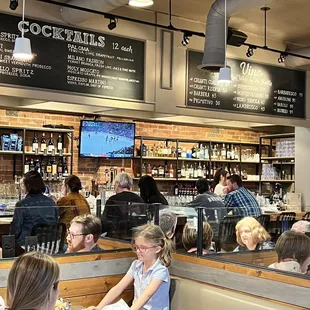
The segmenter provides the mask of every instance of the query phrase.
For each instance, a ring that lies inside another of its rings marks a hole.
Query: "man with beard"
[[[70,227],[67,231],[67,238],[68,248],[66,253],[87,252],[101,251],[101,249],[97,243],[101,233],[101,222],[99,218],[90,214],[85,215],[77,216],[70,222]]]

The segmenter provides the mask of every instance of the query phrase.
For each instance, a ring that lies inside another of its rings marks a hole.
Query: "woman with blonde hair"
[[[192,223],[188,221],[185,225],[183,230],[182,237],[182,242],[185,249],[188,253],[197,253],[197,231],[198,229],[196,224],[195,226],[195,221]],[[211,250],[211,244],[213,236],[213,232],[211,227],[209,223],[204,221],[203,226],[203,255],[209,254],[208,253],[213,250]]]
[[[9,273],[7,287],[7,305],[6,309],[11,310],[25,310],[29,309],[36,310],[53,310],[59,293],[58,287],[59,281],[59,266],[51,257],[45,254],[37,252],[30,252],[17,258],[14,263]]]
[[[270,235],[265,229],[255,218],[251,217],[245,217],[237,223],[236,228],[235,226],[236,232],[237,241],[239,245],[234,250],[234,252],[254,251],[272,249],[275,247],[274,243],[270,241]]]

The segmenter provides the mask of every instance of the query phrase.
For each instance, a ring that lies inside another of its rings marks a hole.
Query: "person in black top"
[[[140,189],[140,195],[144,202],[150,204],[155,203],[159,203],[163,205],[168,205],[168,203],[164,196],[161,194],[154,179],[150,176],[144,175],[146,176],[141,177],[139,181],[138,185]]]
[[[141,209],[143,209],[144,203],[141,197],[131,191],[133,184],[133,180],[129,174],[124,172],[118,174],[115,179],[115,190],[116,194],[110,197],[107,201],[103,212],[101,217],[102,225],[102,231],[107,233],[108,237],[113,237],[120,238],[120,231],[124,232],[125,226],[130,230],[129,223],[132,219],[132,217],[141,214]]]

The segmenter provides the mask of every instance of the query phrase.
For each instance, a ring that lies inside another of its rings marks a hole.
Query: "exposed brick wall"
[[[105,169],[114,166],[120,167],[123,165],[128,172],[132,172],[131,160],[123,160],[84,159],[78,157],[78,148],[79,126],[81,117],[78,115],[67,115],[59,113],[49,113],[26,111],[16,111],[0,109],[0,125],[22,126],[35,127],[41,127],[45,124],[60,124],[74,126],[74,147],[73,152],[74,156],[73,165],[73,173],[78,175],[82,180],[85,185],[90,185],[92,179],[96,179],[100,183],[105,181],[104,176]],[[222,140],[236,142],[240,141],[255,142],[259,142],[259,137],[262,133],[252,131],[243,129],[230,129],[172,124],[141,122],[136,122],[136,135],[161,137],[166,138],[195,139],[210,141]],[[13,156],[10,155],[0,156],[1,163],[0,168],[0,181],[11,181],[13,174]],[[30,150],[32,141],[32,135],[26,137],[26,149]],[[17,168],[16,173],[21,175],[22,167],[21,159],[19,159],[16,166]],[[171,183],[161,184],[161,189],[166,190],[171,188]],[[11,132],[2,130],[0,134]],[[110,118],[102,118],[102,120],[113,120]],[[49,133],[46,137],[49,138]]]

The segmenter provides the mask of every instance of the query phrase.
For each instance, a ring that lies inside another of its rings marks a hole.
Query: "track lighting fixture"
[[[192,34],[187,32],[184,32],[182,41],[181,42],[182,45],[184,46],[188,45],[190,41],[190,36],[191,38]]]
[[[246,56],[250,58],[251,57],[254,55],[254,49],[256,49],[252,46],[249,46],[247,52],[246,51]]]
[[[108,25],[109,30],[112,30],[116,28],[118,20],[114,17],[111,17],[110,19],[110,23]]]
[[[10,0],[9,8],[12,10],[16,10],[18,6],[18,0]]]
[[[280,57],[278,59],[278,63],[283,63],[284,62],[287,55],[286,53],[280,53]]]

